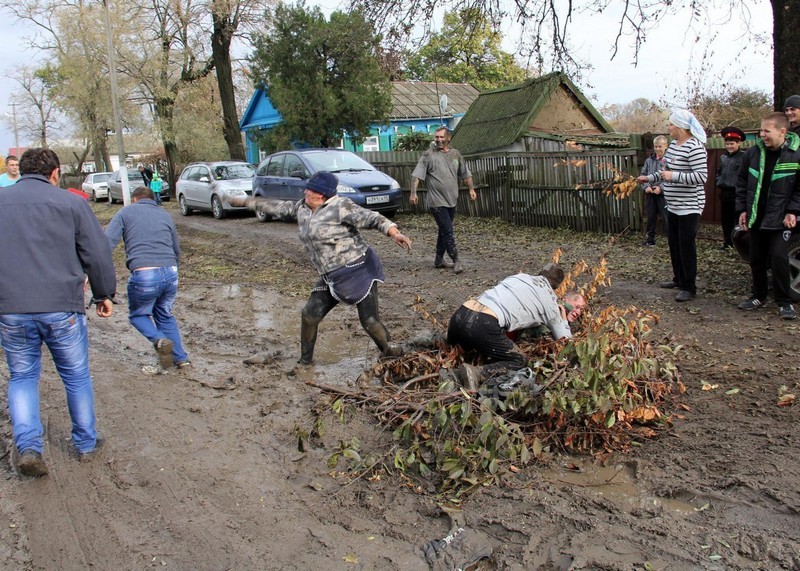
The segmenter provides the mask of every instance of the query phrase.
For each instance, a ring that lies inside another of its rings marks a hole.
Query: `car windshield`
[[[225,180],[246,179],[253,178],[255,174],[255,170],[254,167],[248,164],[235,164],[231,165],[220,165],[213,168],[214,178],[218,180]]]
[[[109,179],[112,173],[101,173],[93,175],[92,180],[92,181],[96,183],[105,182]]]
[[[132,180],[143,180],[143,177],[141,173],[136,170],[128,170],[127,173],[127,177],[129,181]]]
[[[353,153],[345,151],[311,151],[303,153],[303,155],[311,165],[314,172],[321,171],[326,171],[330,172],[375,170],[373,166]]]

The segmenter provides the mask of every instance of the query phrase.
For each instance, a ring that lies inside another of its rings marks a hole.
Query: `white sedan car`
[[[82,190],[89,195],[90,199],[95,202],[99,199],[106,198],[108,197],[108,189],[107,180],[114,174],[111,172],[89,173],[82,184]]]

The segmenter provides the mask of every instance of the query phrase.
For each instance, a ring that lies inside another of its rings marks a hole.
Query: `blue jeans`
[[[87,328],[85,315],[68,312],[0,315],[0,332],[10,374],[8,390],[8,401],[15,445],[20,453],[29,449],[43,453],[43,429],[40,416],[38,383],[41,372],[41,347],[43,342],[47,345],[66,390],[67,402],[72,424],[72,440],[78,452],[84,453],[94,449],[96,440],[93,387],[89,369]]]
[[[165,337],[173,342],[173,359],[176,364],[187,361],[188,357],[183,348],[177,321],[171,313],[178,290],[178,276],[177,267],[164,267],[133,271],[128,281],[127,287],[130,323],[145,337],[153,343]]]

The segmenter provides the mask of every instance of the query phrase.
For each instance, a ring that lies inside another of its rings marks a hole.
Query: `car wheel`
[[[217,219],[221,219],[225,218],[226,214],[224,207],[220,198],[216,195],[213,195],[211,201],[211,208],[213,216]]]
[[[800,300],[800,233],[795,232],[789,240],[788,251],[790,271],[790,284],[791,288],[794,292],[796,300]]]
[[[256,210],[255,212],[256,218],[257,218],[259,222],[266,222],[270,219],[269,215],[268,215],[260,210]]]
[[[178,199],[179,203],[180,211],[183,216],[188,216],[192,214],[192,209],[188,205],[185,198],[185,195],[181,194]]]

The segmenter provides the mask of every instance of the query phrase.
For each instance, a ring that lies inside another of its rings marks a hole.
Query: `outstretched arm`
[[[411,239],[404,235],[398,230],[397,226],[392,226],[387,233],[389,237],[393,238],[396,244],[408,250],[410,255],[412,251],[412,243]]]

